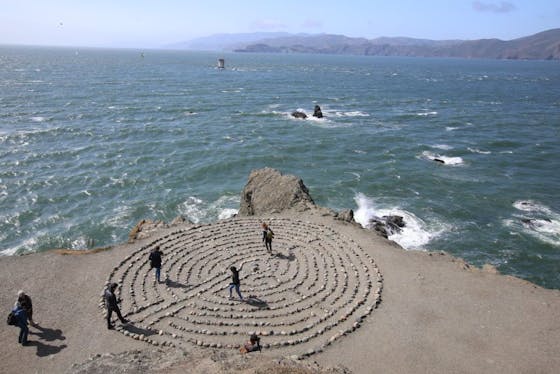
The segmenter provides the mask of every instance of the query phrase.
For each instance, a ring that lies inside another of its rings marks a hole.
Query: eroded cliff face
[[[305,211],[316,207],[315,204],[302,180],[292,175],[284,175],[274,169],[268,168],[253,170],[250,175],[248,181],[241,194],[241,199],[239,213],[240,216],[247,216],[277,213],[289,209],[294,209],[297,211]]]

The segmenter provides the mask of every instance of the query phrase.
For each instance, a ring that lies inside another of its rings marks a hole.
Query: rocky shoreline
[[[209,224],[193,224],[180,217],[169,223],[142,220],[131,232],[129,243],[85,256],[62,256],[54,252],[15,257],[0,258],[1,302],[9,307],[18,289],[23,289],[33,297],[39,328],[31,328],[30,347],[15,345],[16,329],[8,325],[1,328],[0,337],[6,342],[0,350],[5,372],[58,372],[81,373],[119,372],[212,373],[369,373],[373,372],[490,373],[554,372],[560,363],[560,291],[544,289],[517,278],[497,274],[494,268],[477,269],[445,253],[408,252],[384,238],[382,230],[364,229],[354,221],[352,211],[336,212],[316,205],[301,179],[267,168],[253,171],[243,191],[238,217]],[[100,295],[107,282],[118,282],[123,312],[132,324],[119,326],[116,331],[105,330]],[[243,301],[226,298],[227,268],[233,263],[241,268]],[[157,245],[164,253],[165,283],[157,284],[149,267],[146,254]],[[260,335],[264,351],[240,356],[238,349],[250,333]],[[272,255],[267,253],[261,240],[260,222],[265,221],[275,230]],[[400,226],[399,218],[388,218],[384,224]]]

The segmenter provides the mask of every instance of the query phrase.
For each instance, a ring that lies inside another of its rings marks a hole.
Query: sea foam
[[[455,166],[464,164],[464,160],[460,157],[452,157],[443,155],[435,154],[431,152],[427,151],[423,151],[425,152],[422,152],[422,158],[429,160],[435,161],[440,160],[444,162],[442,164]]]
[[[560,246],[560,214],[549,207],[533,200],[518,200],[513,203],[513,207],[522,212],[522,214],[513,214],[513,219],[507,219],[503,221],[505,226],[517,232],[521,232],[529,235],[542,242],[550,244],[554,246]]]
[[[354,219],[364,227],[369,226],[369,221],[373,218],[394,215],[402,216],[405,224],[400,233],[395,233],[388,238],[396,242],[405,249],[414,250],[421,250],[434,238],[440,234],[442,230],[429,232],[427,223],[412,213],[398,207],[390,208],[384,208],[378,207],[374,200],[361,193],[355,195],[354,200],[357,204],[357,208],[354,215]]]

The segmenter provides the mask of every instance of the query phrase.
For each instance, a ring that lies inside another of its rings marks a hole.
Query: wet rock
[[[405,227],[405,223],[403,217],[395,215],[389,215],[391,216],[375,217],[371,218],[366,227],[373,230],[377,232],[384,237],[387,238],[390,236],[401,232],[403,227]]]
[[[323,118],[323,115],[321,109],[319,105],[315,105],[314,110],[313,116],[317,118]]]

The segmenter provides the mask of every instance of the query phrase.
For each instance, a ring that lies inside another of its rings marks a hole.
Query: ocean
[[[353,209],[357,220],[365,225],[371,217],[395,214],[404,216],[406,227],[391,238],[409,250],[445,251],[478,266],[489,263],[503,273],[520,277],[548,288],[560,289],[560,64],[556,61],[514,61],[281,54],[255,54],[144,50],[119,50],[1,46],[0,51],[0,254],[13,255],[59,248],[87,249],[125,242],[132,227],[143,218],[169,221],[180,214],[194,222],[210,222],[236,214],[241,192],[251,170],[268,166],[302,178],[317,204],[337,210]],[[312,115],[314,106],[319,104],[326,118],[293,119],[289,114],[297,109]],[[217,69],[217,58],[225,58],[225,69]]]

